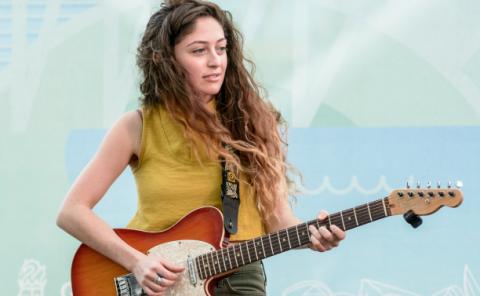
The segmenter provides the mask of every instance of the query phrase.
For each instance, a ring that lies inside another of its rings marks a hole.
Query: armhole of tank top
[[[136,111],[139,116],[141,120],[141,131],[140,148],[137,165],[133,168],[133,173],[134,173],[139,170],[142,164],[144,159],[146,146],[145,142],[146,138],[145,133],[145,118],[144,109],[136,109]]]

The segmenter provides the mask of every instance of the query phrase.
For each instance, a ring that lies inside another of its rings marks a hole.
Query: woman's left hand
[[[345,238],[345,232],[335,225],[331,225],[330,230],[323,226],[317,229],[314,225],[310,225],[309,230],[311,234],[310,239],[311,242],[309,246],[312,250],[323,252],[331,249],[338,246],[340,241]],[[322,210],[317,217],[319,220],[323,220],[327,218],[328,213]]]

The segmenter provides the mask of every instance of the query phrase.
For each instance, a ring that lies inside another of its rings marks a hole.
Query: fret
[[[197,270],[199,274],[201,279],[205,279],[207,277],[203,274],[202,270],[201,262],[200,264],[199,262],[199,258],[201,257],[196,257],[195,259]]]
[[[236,264],[236,266],[234,267],[239,267],[238,260],[237,262],[237,257],[235,251],[235,246],[231,246],[233,247],[229,247],[233,249],[233,256],[235,260]]]
[[[373,202],[374,206],[373,207],[373,211],[372,216],[373,220],[378,220],[387,216],[384,213],[383,204],[381,200],[380,200]]]
[[[300,225],[296,225],[295,228],[298,240],[298,245],[300,246],[302,245],[300,237],[298,230],[298,226]]]
[[[359,225],[361,225],[366,224],[370,222],[369,219],[368,208],[366,204],[356,207],[356,210],[358,214],[359,220]]]
[[[283,250],[288,250],[287,243],[288,243],[286,237],[285,238],[286,230],[280,230],[278,233],[278,235],[280,239],[281,243],[280,244],[281,248],[281,252],[283,252]]]
[[[288,229],[286,230],[288,245],[289,245],[289,249],[293,249],[292,248],[289,236]]]
[[[355,219],[356,225],[359,226],[359,224],[356,213],[355,208],[354,206],[353,211],[353,212]]]
[[[204,259],[205,255],[202,255],[202,261],[204,266],[205,272],[206,277],[209,277],[210,275],[208,271],[210,270],[209,266],[207,265],[209,264],[205,264],[205,260]],[[208,267],[208,270],[207,269]]]
[[[279,243],[280,252],[284,251],[282,249],[282,245],[280,237],[280,232],[281,231],[277,232],[276,236]]]
[[[353,215],[353,209],[348,209],[343,211],[342,212],[342,217],[344,218],[345,226],[347,227],[346,229],[348,230],[356,227]]]
[[[331,222],[330,215],[327,216],[328,220],[329,228],[331,227],[332,223]]]
[[[343,227],[344,232],[346,230],[347,230],[345,226],[345,224],[343,216],[342,211],[340,211],[340,215]]]
[[[387,198],[383,198],[385,199],[382,199],[382,201],[385,206],[386,211],[387,213],[386,217],[390,216],[391,214],[389,202]]]
[[[310,236],[311,236],[310,232],[308,228],[309,225],[306,223],[302,224],[304,225],[304,229],[302,233],[302,236],[307,238],[307,242],[304,243],[306,244],[310,242]]]
[[[305,224],[305,231],[304,229],[306,236],[307,234],[308,240],[310,243],[311,232],[310,234],[309,228],[310,224],[305,223],[304,226]]]
[[[371,223],[373,221],[370,209],[369,203],[367,201],[367,205],[366,203],[367,207],[370,220]]]
[[[282,241],[284,244],[284,250],[289,250],[291,249],[291,245],[289,239],[288,230],[286,229],[282,231],[285,233],[283,234]]]
[[[223,249],[221,249],[219,250],[221,255],[224,268],[224,271],[227,271],[228,270],[225,263],[225,258],[223,253]]]
[[[237,254],[238,257],[239,255],[242,260],[242,265],[246,265],[245,264],[243,253],[241,248],[241,244],[238,244],[240,252],[238,253]]]
[[[242,243],[241,245],[245,244],[246,250],[248,257],[249,263],[253,262],[250,256],[250,252],[248,246],[248,240],[246,243]]]
[[[229,269],[233,269],[232,261],[230,256],[229,249],[230,248],[226,248],[222,250],[226,250],[225,251],[224,255],[226,252],[227,257],[226,255],[226,260],[229,264],[230,268],[229,266]]]
[[[269,251],[268,244],[266,248],[265,247],[265,243],[266,245],[268,240],[268,236],[262,236],[262,239],[261,239],[263,250],[264,258],[268,258],[266,257],[274,255],[273,254],[272,252],[272,255],[268,255],[268,251],[267,253],[268,249]]]
[[[270,246],[272,253],[273,256],[275,253],[273,247],[273,245],[271,240],[271,236],[269,233],[268,237],[270,244]],[[266,253],[265,255],[267,255]]]
[[[385,215],[386,218],[388,216],[386,207],[385,202],[384,198],[383,200],[382,198],[382,203]]]
[[[254,238],[253,243],[254,249],[256,257],[257,262],[259,260],[258,253],[256,247],[255,239]]]
[[[209,253],[212,260],[212,264],[214,273],[211,275],[216,274],[217,274],[215,266],[215,261],[213,256],[213,252],[211,252]],[[208,253],[207,256],[207,260],[209,260],[208,257]]]
[[[215,256],[216,254],[218,264],[219,272],[219,273],[223,272],[221,268],[220,261],[218,253],[218,251],[215,251]]]
[[[335,225],[341,229],[342,229],[341,220],[339,213],[335,213],[330,215],[330,220],[332,225]]]
[[[260,238],[260,242],[262,247],[263,253],[263,258],[266,258],[267,256],[267,255],[265,251],[263,240],[264,239]]]

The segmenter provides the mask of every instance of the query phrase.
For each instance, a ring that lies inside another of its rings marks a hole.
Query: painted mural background
[[[245,36],[247,55],[257,63],[256,76],[268,92],[268,97],[283,113],[289,124],[289,159],[304,175],[305,196],[298,196],[295,211],[303,220],[312,219],[321,208],[334,212],[385,196],[394,188],[403,187],[406,180],[426,182],[463,180],[465,200],[458,209],[441,209],[436,215],[425,217],[421,228],[413,229],[399,216],[350,231],[340,248],[324,254],[295,250],[265,261],[270,295],[457,295],[480,296],[480,230],[476,215],[479,210],[480,116],[480,2],[472,0],[379,1],[375,0],[344,1],[322,0],[257,0],[215,1],[231,12]],[[123,112],[137,108],[139,78],[134,59],[136,47],[149,15],[159,6],[159,1],[67,0],[0,0],[0,185],[0,221],[4,235],[0,244],[2,295],[71,295],[69,280],[70,261],[79,243],[54,226],[57,211],[69,187],[96,149],[107,129]],[[113,186],[95,210],[114,227],[122,227],[127,223],[137,203],[131,172],[127,170]]]

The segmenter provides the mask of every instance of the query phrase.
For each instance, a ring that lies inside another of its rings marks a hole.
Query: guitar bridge
[[[117,277],[114,279],[116,290],[116,295],[119,296],[145,296],[148,294],[145,294],[143,290],[136,280],[136,279],[132,273],[119,277]]]

